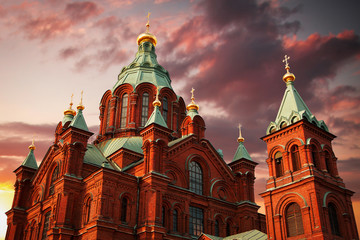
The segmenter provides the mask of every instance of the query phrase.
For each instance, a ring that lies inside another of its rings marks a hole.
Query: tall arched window
[[[149,94],[145,92],[144,94],[143,92],[142,101],[142,105],[141,122],[141,126],[144,126],[146,123],[148,119],[149,102]]]
[[[326,169],[329,174],[332,174],[331,169],[330,156],[329,152],[325,151],[325,159]]]
[[[162,226],[165,226],[166,220],[166,210],[165,206],[162,206]]]
[[[231,234],[231,229],[230,224],[228,221],[226,224],[226,236],[230,236]]]
[[[315,145],[311,145],[312,156],[313,162],[315,168],[319,168],[319,164],[318,151]]]
[[[127,219],[127,213],[128,203],[128,199],[125,197],[123,197],[121,203],[121,221],[125,223]]]
[[[215,236],[218,236],[219,238],[219,220],[215,220]]]
[[[59,168],[60,167],[56,166],[52,173],[50,181],[49,190],[49,195],[53,195],[54,193],[54,184],[55,180],[57,180],[59,172]]]
[[[50,219],[51,211],[49,211],[45,214],[44,219],[43,227],[42,236],[42,240],[48,239],[47,238],[47,232],[49,229]]]
[[[333,203],[329,203],[328,206],[328,210],[329,218],[331,229],[332,234],[339,236],[341,236],[339,224],[337,214],[336,208],[334,204]]]
[[[128,95],[126,94],[124,94],[122,98],[121,114],[120,125],[121,128],[125,128],[126,127],[127,119],[128,100]]]
[[[297,171],[297,170],[301,169],[301,164],[300,159],[299,150],[297,145],[294,145],[291,149],[291,154],[293,169],[293,171]]]
[[[111,113],[110,109],[111,109],[110,105],[111,103],[109,99],[107,107],[106,121],[106,125],[105,128],[109,127],[110,119],[110,111]]]
[[[203,209],[195,207],[190,206],[189,209],[190,216],[189,221],[189,231],[190,235],[193,235],[198,236],[203,232],[204,228],[204,214]]]
[[[178,232],[178,211],[175,209],[174,208],[173,215],[173,230],[174,232]]]
[[[84,223],[87,224],[90,220],[91,211],[92,199],[90,196],[86,201],[85,206],[85,214]]]
[[[194,192],[198,194],[203,194],[203,175],[202,170],[200,166],[197,162],[193,161],[189,164],[190,191]]]
[[[168,109],[168,101],[166,97],[164,97],[162,101],[163,111],[163,118],[167,124]]]
[[[304,233],[303,226],[301,211],[301,210],[298,204],[294,203],[292,203],[287,207],[286,211],[285,216],[287,232],[287,236],[290,237],[300,235]]]
[[[283,163],[282,154],[281,152],[277,152],[274,157],[275,161],[275,167],[276,173],[276,177],[280,177],[282,176],[284,172],[283,167]]]

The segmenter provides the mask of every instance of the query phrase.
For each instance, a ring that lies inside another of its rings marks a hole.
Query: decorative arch
[[[120,208],[120,221],[123,223],[127,223],[130,221],[131,215],[131,204],[133,200],[131,194],[127,192],[123,192],[119,194]]]
[[[47,196],[50,196],[54,194],[54,185],[55,181],[59,178],[60,172],[60,160],[55,160],[51,165],[48,172],[47,181]]]
[[[275,208],[275,215],[284,215],[285,209],[291,202],[293,202],[297,203],[300,207],[301,208],[308,207],[308,205],[306,199],[300,194],[296,192],[289,192],[281,197],[277,203],[276,207]]]
[[[235,194],[233,190],[229,185],[227,182],[222,179],[217,179],[211,184],[210,191],[210,196],[215,197],[220,199],[225,200],[232,202],[235,202],[236,199]]]
[[[164,173],[171,179],[173,179],[173,180],[172,184],[176,185],[180,187],[186,188],[188,186],[188,182],[186,176],[183,171],[174,164],[169,164],[167,165],[166,165],[165,169],[169,169]]]
[[[287,142],[285,146],[285,150],[289,152],[290,152],[291,147],[294,145],[302,146],[304,145],[304,141],[302,139],[298,138],[293,138]]]
[[[269,157],[272,159],[274,159],[274,156],[277,151],[284,152],[285,152],[285,146],[283,145],[277,145],[273,147],[269,152]]]
[[[293,203],[289,203],[286,207],[284,217],[285,215],[285,223],[286,227],[287,237],[291,237],[300,235],[304,234],[303,222],[302,215],[300,207],[296,202],[291,202]]]
[[[83,223],[84,225],[88,223],[90,221],[91,217],[92,208],[93,202],[93,195],[92,193],[88,193],[84,198],[83,209]]]

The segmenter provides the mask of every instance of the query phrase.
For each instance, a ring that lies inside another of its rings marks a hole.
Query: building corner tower
[[[288,57],[284,58],[286,72],[283,79],[286,84],[286,89],[275,121],[270,123],[267,129],[266,134],[262,139],[267,145],[268,157],[266,161],[269,169],[269,179],[267,180],[266,191],[260,194],[264,199],[268,239],[359,239],[355,221],[351,198],[354,192],[348,190],[339,175],[337,167],[337,159],[334,154],[331,142],[336,136],[330,133],[324,121],[318,121],[308,108],[294,86],[295,75],[289,72]]]

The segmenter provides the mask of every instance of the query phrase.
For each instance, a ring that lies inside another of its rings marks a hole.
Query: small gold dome
[[[64,115],[71,115],[75,116],[76,115],[76,111],[74,110],[70,107],[70,108],[64,111]]]
[[[198,111],[199,109],[199,107],[196,103],[195,105],[194,99],[195,101],[194,93],[195,89],[193,87],[191,91],[192,96],[191,99],[191,103],[185,108],[189,111],[190,110],[194,110]]]
[[[287,83],[287,82],[292,81],[292,83],[295,79],[295,75],[292,73],[288,72],[286,73],[285,73],[283,77],[283,81]]]
[[[144,42],[151,42],[155,47],[157,43],[157,38],[153,34],[146,32],[147,33],[143,33],[138,36],[137,40],[137,44],[139,45]]]
[[[32,143],[28,148],[31,150],[35,150],[36,148],[34,144],[34,136],[32,142]]]
[[[236,140],[240,143],[241,142],[244,142],[245,139],[243,137],[240,137]]]

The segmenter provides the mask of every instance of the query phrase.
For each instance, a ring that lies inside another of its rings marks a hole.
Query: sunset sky
[[[80,92],[84,90],[84,116],[91,131],[97,134],[99,122],[99,102],[104,92],[113,87],[122,68],[132,61],[137,50],[136,37],[145,30],[146,16],[150,10],[150,30],[158,39],[156,50],[159,63],[169,71],[174,91],[189,103],[191,87],[195,88],[195,98],[206,124],[206,136],[216,149],[222,148],[226,162],[231,161],[237,147],[238,123],[242,124],[246,147],[253,159],[259,163],[256,169],[256,202],[261,206],[262,200],[257,194],[265,190],[265,181],[268,177],[266,145],[259,139],[264,135],[270,121],[274,121],[285,89],[282,77],[285,72],[282,60],[285,54],[290,56],[290,71],[296,75],[295,87],[317,119],[324,120],[330,131],[338,137],[333,142],[334,152],[338,159],[338,168],[347,188],[356,192],[352,198],[357,216],[357,224],[360,225],[360,50],[360,0],[290,0],[254,1],[250,0],[232,1],[213,0],[205,1],[189,0],[124,0],[78,1],[59,0],[37,1],[0,0],[0,216],[0,239],[4,237],[6,230],[6,212],[11,206],[15,176],[14,171],[26,157],[31,140],[35,135],[35,155],[39,165],[53,141],[55,128],[69,104],[71,93],[75,94],[74,101],[76,106],[80,99]]]

